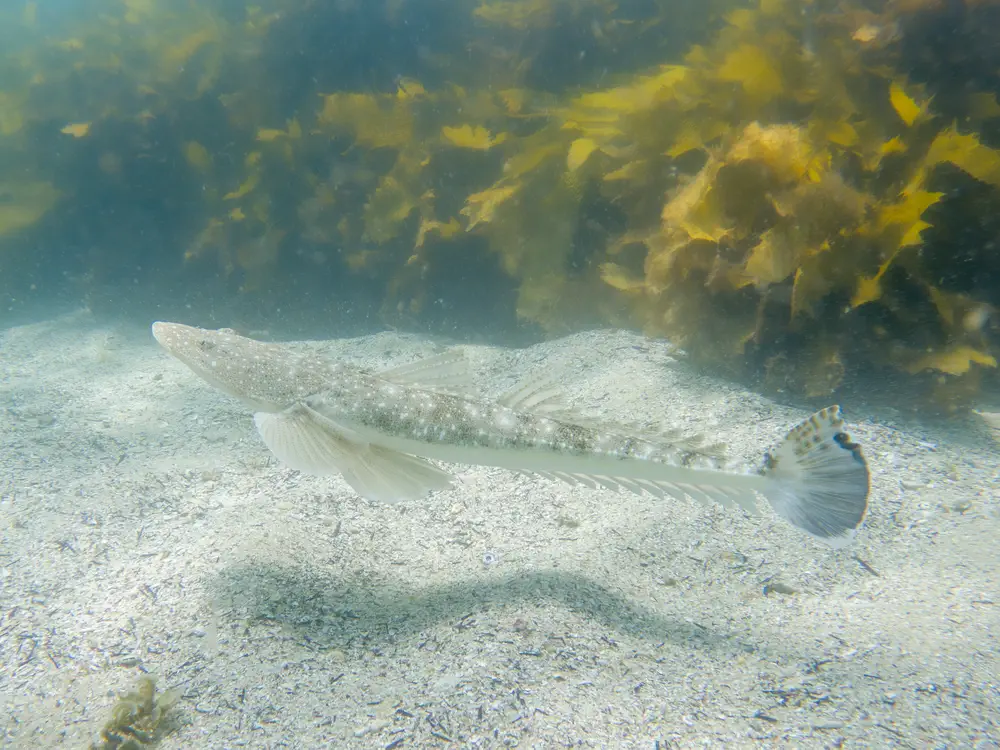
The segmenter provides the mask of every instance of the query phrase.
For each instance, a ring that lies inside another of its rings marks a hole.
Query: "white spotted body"
[[[400,385],[355,370],[342,373],[340,382],[305,400],[310,407],[333,420],[401,441],[454,448],[523,452],[548,452],[572,456],[643,460],[680,466],[698,465],[704,468],[715,468],[713,457],[665,443],[622,434],[609,429],[595,428],[515,409],[496,402],[482,402],[456,395]]]
[[[552,389],[542,381],[494,402],[464,396],[464,358],[455,352],[378,374],[282,345],[259,342],[226,330],[210,331],[172,323],[154,323],[153,334],[162,345],[206,381],[249,404],[256,411],[255,422],[264,442],[287,466],[314,474],[341,474],[358,493],[370,499],[393,502],[449,486],[452,476],[424,459],[500,467],[578,484],[739,505],[752,512],[756,493],[765,496],[779,514],[802,529],[835,545],[848,541],[863,518],[867,507],[868,471],[859,447],[842,431],[843,421],[836,406],[817,413],[791,431],[760,475],[723,471],[710,454],[663,438],[633,435],[612,427],[584,425],[551,411]]]

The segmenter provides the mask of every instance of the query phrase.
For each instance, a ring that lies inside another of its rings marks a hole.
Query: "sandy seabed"
[[[967,425],[916,424],[885,414],[847,414],[872,467],[871,513],[855,544],[831,551],[772,516],[587,489],[480,467],[456,467],[457,486],[415,502],[383,507],[360,499],[338,478],[307,477],[280,466],[258,439],[249,413],[237,402],[213,390],[156,346],[146,328],[108,328],[82,313],[0,333],[0,745],[16,748],[83,748],[97,736],[117,698],[146,673],[181,696],[161,726],[157,748],[391,748],[1000,747],[1000,462],[988,435]],[[592,332],[519,350],[469,347],[484,397],[494,397],[540,370],[564,372],[568,397],[583,417],[619,423],[660,422],[724,441],[734,466],[748,468],[806,413],[698,373],[666,344],[619,332]],[[379,369],[442,351],[440,342],[387,332],[363,338],[307,344],[327,354]]]

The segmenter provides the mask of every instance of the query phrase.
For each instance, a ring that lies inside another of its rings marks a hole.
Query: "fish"
[[[539,377],[492,401],[477,397],[470,381],[468,359],[460,348],[379,373],[321,356],[307,349],[243,337],[230,329],[209,330],[177,323],[154,322],[151,334],[164,349],[212,386],[245,403],[254,413],[254,424],[265,445],[287,467],[313,475],[340,475],[359,496],[386,504],[415,499],[452,486],[454,475],[434,462],[495,467],[572,484],[674,499],[690,498],[756,513],[759,495],[789,524],[835,548],[850,544],[867,513],[871,475],[861,447],[850,438],[839,406],[824,407],[790,430],[754,473],[727,470],[713,452],[676,437],[630,430],[610,424],[593,424],[574,415],[561,400],[556,377]]]

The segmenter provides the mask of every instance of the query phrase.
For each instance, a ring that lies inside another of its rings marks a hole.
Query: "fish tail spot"
[[[845,423],[839,406],[831,406],[817,412],[790,430],[778,448],[766,458],[764,474],[774,481],[763,492],[776,512],[793,525],[835,547],[842,546],[851,541],[867,512],[870,478],[868,466],[860,446],[852,440],[844,428]]]

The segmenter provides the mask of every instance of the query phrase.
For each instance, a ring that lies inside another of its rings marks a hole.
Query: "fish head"
[[[281,344],[263,342],[238,335],[230,329],[209,330],[176,323],[156,322],[152,325],[153,336],[170,354],[185,364],[196,374],[214,387],[251,405],[257,410],[269,412],[279,411],[320,388],[324,380],[324,374],[310,355]]]

